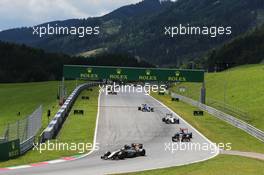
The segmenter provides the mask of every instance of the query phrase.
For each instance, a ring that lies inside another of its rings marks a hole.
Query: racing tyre
[[[140,153],[140,156],[145,156],[146,154],[146,152],[144,148]]]
[[[126,158],[126,156],[125,152],[119,152],[117,156],[118,159],[122,160]]]

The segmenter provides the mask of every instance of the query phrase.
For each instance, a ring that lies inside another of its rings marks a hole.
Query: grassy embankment
[[[19,117],[15,115],[18,110],[22,113],[21,117],[30,114],[39,104],[43,104],[44,109],[43,120],[43,128],[47,125],[48,121],[45,110],[52,109],[52,116],[56,113],[59,108],[56,98],[58,82],[46,82],[44,83],[16,84],[0,85],[0,94],[4,94],[4,99],[2,99],[0,103],[4,105],[1,108],[6,112],[3,112],[0,118],[1,122],[6,123],[16,121]],[[71,112],[64,124],[62,129],[58,136],[56,141],[54,140],[51,142],[65,143],[69,144],[74,143],[78,144],[81,143],[93,143],[93,139],[97,113],[98,92],[98,88],[93,88],[93,92],[85,90],[81,93],[77,100],[72,109],[80,109],[84,110],[84,115],[75,115]],[[31,150],[26,154],[17,159],[7,161],[3,162],[0,162],[0,167],[6,167],[39,162],[70,156],[77,155],[83,150],[81,149],[74,151],[69,150],[51,151],[45,151],[41,153],[36,150]],[[69,93],[73,90],[75,86],[75,82],[65,82]],[[89,96],[91,100],[82,100],[81,97],[84,96]],[[15,104],[9,108],[8,106],[13,103]],[[6,101],[6,104],[3,102]],[[10,99],[10,95],[12,98]]]
[[[224,102],[228,105],[242,111],[237,114],[243,113],[240,115],[233,114],[237,117],[262,130],[264,130],[264,112],[263,108],[264,100],[264,67],[263,63],[258,65],[248,65],[235,68],[223,72],[217,73],[210,73],[205,76],[207,92],[207,98],[210,105],[217,108],[230,113],[230,109],[226,109]],[[181,83],[172,88],[172,90],[178,93],[192,98],[197,100],[199,99],[201,84],[199,83]],[[179,87],[183,87],[187,88],[185,92],[180,92]]]

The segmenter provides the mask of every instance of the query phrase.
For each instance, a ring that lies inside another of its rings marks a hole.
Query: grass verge
[[[93,139],[96,121],[97,112],[98,104],[98,93],[99,91],[97,87],[90,91],[84,90],[79,96],[74,105],[72,111],[75,109],[79,109],[84,110],[84,115],[74,115],[73,112],[70,113],[61,130],[56,140],[50,141],[53,143],[61,143],[65,144],[72,145],[72,143],[80,145],[80,149],[72,150],[59,150],[50,151],[46,150],[41,153],[37,150],[31,150],[26,154],[16,159],[11,160],[3,162],[0,162],[0,167],[5,167],[14,166],[32,163],[46,161],[56,159],[63,157],[71,156],[81,154],[83,149],[82,143],[93,143]],[[91,98],[88,100],[82,100],[81,97],[83,96],[88,96]]]
[[[39,105],[43,105],[43,120],[42,125],[43,127],[47,126],[48,122],[46,115],[47,110],[50,109],[53,116],[59,108],[57,97],[57,94],[59,82],[57,81],[50,81],[52,82],[28,83],[4,84],[0,84],[0,108],[1,106],[0,115],[0,137],[3,130],[8,123],[12,123],[24,118],[31,114]],[[75,81],[66,81],[65,84],[68,94],[72,92],[75,87]],[[22,113],[18,116],[18,112]]]
[[[264,98],[264,64],[259,64],[257,65],[250,65],[242,66],[230,69],[226,71],[218,73],[210,73],[206,74],[205,78],[207,91],[207,101],[210,105],[233,115],[245,121],[262,130],[264,130],[264,112],[263,108]],[[181,83],[172,88],[172,90],[178,93],[192,98],[196,100],[200,100],[199,99],[201,84],[199,83]],[[180,91],[180,87],[185,87],[186,91],[184,92]],[[231,107],[227,108],[226,109],[226,104]],[[238,113],[236,111],[239,109]]]
[[[198,109],[182,102],[175,102],[171,101],[171,97],[167,95],[163,96],[156,94],[151,95],[158,100],[163,103],[178,114],[183,118],[190,124],[203,134],[209,139],[215,143],[232,143],[232,150],[235,150],[253,152],[264,153],[264,149],[263,148],[264,144],[260,141],[252,136],[241,130],[236,128],[229,124],[212,116],[207,113],[202,117],[193,117],[193,111]]]
[[[161,169],[141,172],[133,173],[129,173],[126,175],[131,175],[135,174],[140,175],[224,175],[254,175],[258,174],[259,175],[263,175],[264,173],[264,161],[253,159],[236,156],[224,155],[220,155],[210,160],[203,162],[184,166]]]

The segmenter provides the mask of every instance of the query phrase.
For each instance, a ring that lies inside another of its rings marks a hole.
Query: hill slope
[[[214,71],[212,70],[216,65],[218,66],[214,69],[221,70],[225,69],[231,66],[234,66],[246,64],[253,64],[260,63],[263,59],[264,61],[264,26],[260,28],[258,28],[252,32],[247,33],[247,34],[237,38],[231,42],[226,44],[218,49],[217,50],[213,50],[210,54],[207,61],[208,66],[211,71]],[[223,63],[219,65],[218,63]]]
[[[263,108],[264,100],[264,64],[260,65],[250,65],[239,67],[232,69],[219,73],[210,73],[206,75],[207,98],[208,104],[220,109],[229,111],[229,106],[240,109],[245,115],[237,116],[241,119],[263,130],[264,130],[264,112]],[[201,86],[201,84],[182,83],[173,88],[178,93],[191,97],[198,100]],[[182,86],[187,88],[186,92],[182,93],[179,91],[179,87],[183,87]],[[227,106],[224,105],[224,101],[226,102]]]
[[[132,5],[120,8],[113,12],[103,17],[83,19],[75,19],[64,21],[51,22],[52,25],[58,24],[60,26],[100,26],[101,30],[100,36],[85,37],[81,39],[76,36],[52,36],[40,38],[32,35],[32,29],[28,28],[14,29],[6,31],[0,32],[0,40],[22,43],[35,47],[39,47],[49,51],[62,52],[73,54],[89,51],[106,47],[109,52],[122,53],[128,53],[139,56],[156,64],[163,65],[179,65],[182,61],[196,58],[201,56],[208,50],[218,46],[264,22],[264,2],[261,0],[201,0],[179,0],[174,3],[167,1],[160,3],[159,0],[145,0],[135,5]],[[215,38],[200,36],[184,36],[171,39],[164,35],[164,26],[177,26],[180,24],[186,25],[188,24],[196,26],[232,26],[232,36],[222,36]]]
[[[140,61],[134,58],[127,55],[113,54],[109,54],[101,55],[94,57],[90,58],[78,57],[72,57],[63,54],[49,53],[42,51],[44,50],[31,48],[24,45],[19,45],[0,42],[0,83],[5,82],[32,82],[39,81],[58,80],[62,78],[62,70],[64,64],[83,65],[90,65],[113,66],[119,66],[142,67],[150,67],[153,66],[143,61]]]

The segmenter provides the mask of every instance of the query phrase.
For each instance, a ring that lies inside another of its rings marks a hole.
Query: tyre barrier
[[[84,110],[74,110],[74,115],[84,115]]]
[[[193,114],[195,116],[204,116],[204,112],[202,111],[194,111]]]
[[[92,83],[88,83],[80,85],[74,90],[64,103],[51,121],[47,127],[42,133],[40,136],[40,138],[39,142],[43,143],[48,140],[56,138],[57,135],[60,130],[70,111],[75,101],[80,93],[85,89],[95,86],[101,84],[98,82],[94,82]]]
[[[160,92],[157,94],[164,96],[165,94],[165,92]]]
[[[82,96],[82,100],[89,100],[91,98],[87,96]]]
[[[179,102],[180,100],[181,99],[172,97],[171,100],[172,101],[174,101]]]

